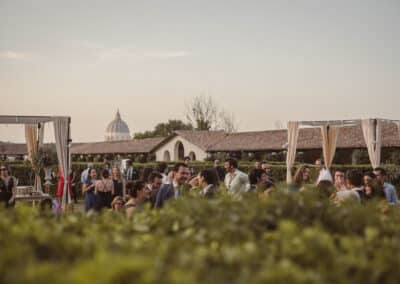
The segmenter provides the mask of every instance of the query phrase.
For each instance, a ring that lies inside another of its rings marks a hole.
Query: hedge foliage
[[[120,213],[105,212],[101,215],[91,214],[70,214],[60,218],[26,207],[0,212],[0,283],[100,283],[291,283],[398,283],[400,276],[400,211],[389,207],[382,201],[372,202],[366,205],[346,205],[339,207],[332,205],[328,200],[319,198],[313,193],[288,193],[279,191],[266,199],[260,200],[251,195],[239,201],[224,197],[212,200],[188,197],[182,200],[171,201],[161,210],[146,209],[142,212],[137,212],[131,221]]]

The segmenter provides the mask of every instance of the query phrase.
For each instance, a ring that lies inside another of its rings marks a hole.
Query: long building
[[[85,143],[73,143],[71,148],[73,160],[87,161],[92,160],[109,160],[129,158],[139,162],[154,161],[173,161],[182,160],[184,156],[189,156],[194,160],[201,161],[224,157],[228,155],[243,159],[265,159],[284,160],[287,140],[287,130],[279,130],[228,133],[221,131],[202,131],[180,130],[167,137],[128,140]],[[365,152],[366,146],[360,126],[343,127],[338,136],[336,162],[341,163],[352,163],[361,150]],[[306,162],[310,162],[320,157],[322,152],[321,133],[318,128],[304,128],[299,131],[298,148],[299,158]],[[400,151],[400,135],[398,127],[395,123],[384,123],[382,130],[382,162],[388,160],[394,151]],[[0,145],[0,154],[2,158],[13,157],[21,158],[27,153],[26,144],[2,143]]]

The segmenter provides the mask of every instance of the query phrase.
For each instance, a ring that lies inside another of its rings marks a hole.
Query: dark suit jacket
[[[219,179],[219,180],[223,182],[225,178],[226,172],[224,168],[220,166],[216,166],[218,167],[214,167],[215,170]]]
[[[175,194],[175,190],[174,189],[173,184],[163,184],[160,188],[157,194],[156,200],[154,206],[154,208],[161,208],[164,204],[164,202],[170,199],[173,199]],[[183,196],[191,187],[190,185],[185,183],[181,187],[180,197],[181,196]]]
[[[164,204],[165,201],[174,197],[174,191],[173,184],[163,184],[158,191],[156,198],[155,205],[154,203],[154,208],[161,208]]]

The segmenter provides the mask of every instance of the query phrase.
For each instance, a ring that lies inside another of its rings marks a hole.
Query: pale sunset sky
[[[366,118],[373,117],[400,119],[400,0],[306,0],[220,1],[216,0],[102,1],[97,0],[41,1],[0,0],[0,115],[67,115],[72,117],[72,137],[74,142],[89,141],[102,141],[107,124],[113,119],[118,108],[132,133],[152,129],[158,123],[173,119],[184,119],[185,105],[191,98],[204,94],[212,96],[220,108],[235,114],[241,131],[274,129],[276,121]],[[0,125],[0,141],[24,142],[23,127]]]

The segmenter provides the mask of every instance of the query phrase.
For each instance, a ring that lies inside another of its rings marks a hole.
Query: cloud
[[[26,53],[19,52],[13,51],[0,51],[0,59],[15,60],[25,60],[30,58],[30,55]]]
[[[140,48],[130,45],[131,46],[115,47],[110,47],[100,43],[95,42],[88,40],[70,40],[62,42],[63,44],[73,49],[79,50],[87,56],[94,57],[101,60],[131,59],[142,60],[163,60],[179,58],[191,56],[193,55],[192,52],[185,50],[176,50],[170,49],[166,50],[160,49],[146,49]]]
[[[96,56],[101,59],[121,59],[125,58],[140,59],[161,59],[159,60],[167,59],[171,59],[190,56],[193,54],[187,51],[182,50],[172,51],[145,51],[135,50],[116,48],[111,49],[102,49],[97,52]]]

